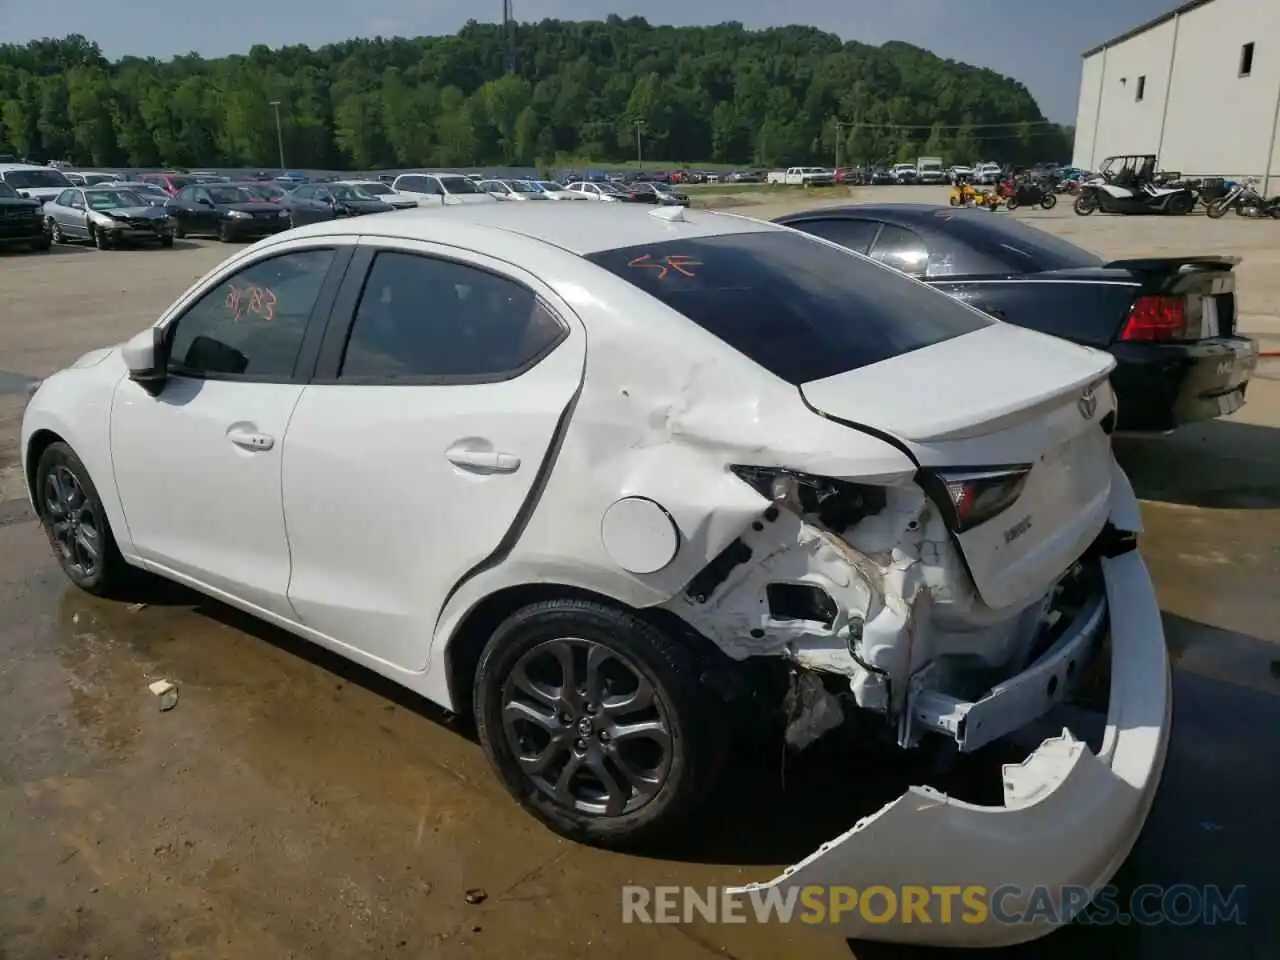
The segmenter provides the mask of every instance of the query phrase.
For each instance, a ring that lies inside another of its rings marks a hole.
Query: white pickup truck
[[[834,183],[834,172],[823,167],[803,166],[789,167],[786,171],[772,171],[767,174],[767,183],[773,184],[796,185],[828,185]]]

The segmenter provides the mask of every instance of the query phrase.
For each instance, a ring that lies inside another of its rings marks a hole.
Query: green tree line
[[[193,53],[166,61],[128,57],[110,63],[97,44],[80,35],[0,46],[0,151],[96,166],[270,166],[277,155],[274,101],[279,101],[285,151],[290,166],[327,169],[489,165],[546,165],[574,161],[622,162],[642,154],[648,159],[766,166],[833,161],[839,143],[843,163],[880,163],[938,154],[951,162],[1052,160],[1070,156],[1070,131],[1047,125],[1033,97],[1018,81],[899,42],[870,47],[801,25],[753,31],[734,23],[708,27],[652,26],[643,19],[611,17],[603,22],[544,21],[515,27],[513,48],[502,25],[470,21],[455,36],[354,40],[323,46],[252,47],[246,54],[208,60]]]

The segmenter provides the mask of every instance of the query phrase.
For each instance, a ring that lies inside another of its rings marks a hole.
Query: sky
[[[813,0],[784,4],[769,0],[647,0],[642,4],[619,5],[620,0],[514,0],[515,19],[526,22],[550,18],[584,20],[640,15],[653,24],[693,25],[737,21],[752,29],[801,22],[871,45],[899,39],[930,50],[940,56],[990,68],[1024,82],[1051,121],[1075,123],[1082,52],[1172,9],[1178,0],[1058,0],[1046,3],[1005,0]],[[77,32],[98,43],[109,59],[129,55],[165,58],[193,51],[208,57],[244,52],[255,43],[277,46],[300,43],[316,46],[360,36],[414,36],[453,33],[467,20],[501,20],[501,0],[374,0],[368,3],[334,0],[223,0],[196,3],[189,0],[127,0],[123,5],[99,0],[61,0],[54,18],[41,3],[0,0],[0,39],[18,43],[51,34]]]

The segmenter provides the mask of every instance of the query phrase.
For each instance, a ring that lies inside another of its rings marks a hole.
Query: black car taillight
[[[1125,323],[1120,339],[1129,342],[1175,341],[1187,339],[1187,317],[1184,297],[1164,295],[1142,295],[1134,302]]]
[[[1029,464],[983,470],[943,471],[921,473],[921,482],[943,514],[946,524],[954,533],[962,533],[984,523],[1005,511],[1017,501],[1024,488],[1031,469]]]

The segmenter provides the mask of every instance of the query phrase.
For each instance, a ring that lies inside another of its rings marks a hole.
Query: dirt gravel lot
[[[756,958],[905,957],[923,954],[825,938],[808,931],[689,923],[640,927],[620,923],[619,888],[627,883],[712,885],[768,878],[895,794],[910,770],[894,771],[882,790],[857,781],[847,748],[829,744],[783,766],[779,749],[743,745],[711,817],[677,847],[644,857],[605,853],[559,840],[518,811],[498,786],[468,731],[388,684],[218,605],[176,589],[151,596],[142,608],[94,600],[67,587],[23,501],[15,460],[24,384],[148,325],[180,292],[231,252],[217,243],[185,243],[170,251],[102,251],[63,247],[48,255],[0,255],[0,709],[0,960],[207,960],[406,958]],[[1263,362],[1241,413],[1161,440],[1123,443],[1119,452],[1144,501],[1144,550],[1157,584],[1175,668],[1175,733],[1163,788],[1143,838],[1120,877],[1124,883],[1247,885],[1250,908],[1242,926],[1076,927],[1008,956],[1120,958],[1273,957],[1280,930],[1274,911],[1280,838],[1273,803],[1280,780],[1280,435],[1280,362]],[[1273,347],[1280,346],[1280,224],[1238,219],[1076,217],[1066,207],[1026,218],[1108,256],[1217,251],[1238,254],[1243,328]],[[159,676],[182,685],[177,709],[161,714],[145,686]],[[768,217],[826,197],[736,206],[732,212]],[[941,192],[870,187],[853,199],[925,199]]]

